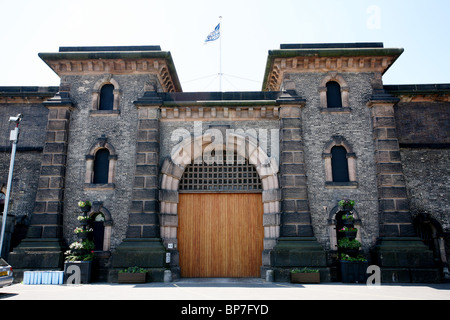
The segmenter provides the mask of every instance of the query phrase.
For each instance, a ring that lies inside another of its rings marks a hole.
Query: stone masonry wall
[[[41,160],[42,152],[36,151],[17,151],[15,160],[11,196],[11,200],[8,213],[18,216],[28,216],[32,214],[34,208],[37,188],[38,187],[41,164]],[[10,152],[0,154],[1,159],[0,174],[2,178],[1,181],[5,183],[5,189],[8,177],[10,161]]]
[[[450,196],[450,150],[447,146],[450,142],[450,104],[446,102],[399,102],[395,108],[395,113],[397,129],[399,136],[401,158],[407,189],[410,208],[413,217],[422,213],[430,214],[441,226],[445,234],[447,261],[450,261],[450,219],[449,215],[450,209],[450,204],[448,200]]]
[[[450,102],[400,102],[394,107],[398,135],[400,144],[450,144]]]
[[[0,104],[1,119],[0,117],[0,181],[6,187],[9,171],[11,155],[11,143],[9,139],[10,132],[15,126],[8,122],[10,116],[14,116],[20,113],[24,116],[19,127],[20,133],[14,167],[11,195],[11,200],[8,213],[16,216],[16,222],[25,223],[27,222],[21,219],[32,215],[34,208],[40,173],[42,157],[42,149],[44,145],[48,111],[42,104],[36,103],[14,103],[6,104]]]
[[[35,198],[39,176],[42,151],[45,139],[45,129],[47,121],[48,110],[42,104],[0,104],[0,110],[1,114],[0,123],[0,182],[6,185],[9,171],[11,151],[11,143],[9,140],[9,135],[14,126],[8,122],[10,116],[14,116],[20,113],[24,116],[19,127],[20,131],[19,140],[17,146],[16,160],[14,165],[13,188],[11,194],[11,203],[9,212],[15,215],[29,215],[33,212]]]
[[[323,73],[305,73],[301,74],[289,74],[285,79],[295,82],[297,94],[306,100],[306,105],[302,111],[302,127],[309,202],[313,228],[317,238],[326,249],[336,250],[330,247],[330,236],[329,213],[336,206],[338,201],[345,198],[356,200],[356,209],[362,222],[361,234],[363,249],[368,249],[374,244],[379,232],[378,215],[377,185],[372,131],[370,111],[366,104],[372,93],[373,73],[339,73],[347,83],[349,90],[349,106],[351,110],[349,113],[321,113],[319,88],[323,79],[329,74]],[[325,163],[322,156],[326,144],[336,135],[344,137],[352,147],[356,157],[356,178],[358,186],[354,188],[325,188]]]
[[[133,102],[143,95],[145,83],[152,80],[156,82],[152,75],[113,75],[112,78],[119,84],[120,96],[119,114],[93,115],[89,112],[92,108],[92,89],[96,83],[104,81],[105,75],[88,75],[84,76],[66,76],[64,81],[70,84],[70,96],[76,108],[72,114],[70,130],[67,168],[64,219],[64,237],[72,241],[74,237],[73,230],[77,224],[78,209],[77,202],[81,199],[87,199],[91,201],[101,201],[106,209],[111,213],[112,219],[111,250],[117,247],[126,236],[134,180],[138,118],[138,111]],[[91,188],[85,185],[86,167],[86,157],[92,145],[103,135],[107,138],[107,142],[113,146],[117,155],[117,161],[114,184],[114,188]]]
[[[450,219],[449,215],[450,209],[449,197],[450,193],[450,169],[449,165],[450,159],[450,149],[426,149],[422,148],[418,149],[402,148],[401,153],[403,168],[408,191],[411,213],[414,215],[421,213],[430,213],[436,220],[440,222],[445,232],[450,232]]]

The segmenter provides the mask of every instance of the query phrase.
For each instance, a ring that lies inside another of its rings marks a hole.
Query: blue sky
[[[188,0],[125,0],[69,0],[0,0],[2,49],[0,53],[0,86],[59,86],[59,79],[38,56],[38,52],[57,52],[60,46],[153,45],[160,45],[163,50],[171,52],[184,91],[219,91],[219,41],[204,45],[203,41],[222,16],[222,71],[224,75],[222,82],[222,91],[244,91],[261,90],[268,49],[277,49],[283,43],[364,42],[384,42],[385,47],[404,48],[405,52],[384,77],[384,84],[450,83],[449,43],[450,19],[450,0],[419,1],[415,0],[329,0],[313,1],[293,0]]]

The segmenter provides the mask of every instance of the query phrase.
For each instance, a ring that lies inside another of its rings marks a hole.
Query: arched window
[[[327,107],[330,108],[342,108],[342,104],[341,87],[336,81],[330,81],[326,83],[327,95]]]
[[[356,180],[356,155],[349,144],[343,136],[333,136],[332,138],[325,146],[323,155],[325,167],[325,186],[331,188],[355,188],[359,186]]]
[[[105,149],[100,149],[96,152],[94,160],[94,174],[93,183],[96,184],[107,184],[108,182],[109,168],[109,160],[110,154],[109,150],[104,148]]]
[[[331,149],[331,154],[332,174],[333,182],[349,182],[349,174],[347,158],[347,152],[345,148],[341,146],[336,146]]]
[[[95,83],[92,89],[92,103],[90,113],[91,116],[118,116],[120,113],[119,107],[120,103],[120,88],[119,83],[115,80],[111,74],[106,74]]]
[[[319,88],[320,100],[320,109],[322,113],[347,113],[351,112],[349,101],[349,87],[343,76],[335,72],[329,72],[323,79],[321,83]]]
[[[85,188],[104,189],[109,189],[114,188],[115,176],[115,169],[117,161],[117,155],[114,148],[107,140],[106,136],[102,134],[101,138],[97,139],[95,143],[93,143],[85,157],[86,159],[86,165]]]
[[[111,84],[106,84],[102,86],[100,93],[100,98],[98,110],[113,110],[114,106],[114,86]]]

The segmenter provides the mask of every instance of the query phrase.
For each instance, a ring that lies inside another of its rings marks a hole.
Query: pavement
[[[216,300],[225,301],[271,301],[332,300],[450,300],[450,283],[432,284],[382,284],[378,286],[368,286],[364,284],[325,283],[319,284],[296,284],[281,282],[267,282],[262,279],[217,279],[213,278],[203,279],[182,279],[168,283],[122,284],[112,283],[99,283],[72,285],[36,285],[14,284],[8,287],[0,288],[0,300],[138,300],[153,300],[212,301]]]

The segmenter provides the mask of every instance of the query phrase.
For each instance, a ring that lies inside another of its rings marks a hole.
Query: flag
[[[218,39],[219,39],[220,35],[220,22],[210,34],[209,32],[209,34],[205,40],[205,44],[209,42],[214,41]]]

